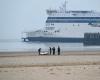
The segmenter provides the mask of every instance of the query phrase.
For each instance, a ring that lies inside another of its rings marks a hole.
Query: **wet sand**
[[[55,55],[56,56],[50,55],[44,55],[38,56],[38,54],[34,55],[33,55],[32,51],[30,54],[30,51],[28,56],[28,52],[26,53],[11,52],[11,54],[9,51],[9,55],[6,51],[5,54],[0,53],[0,80],[100,80],[100,52],[67,52],[64,54],[59,56]]]
[[[14,52],[0,52],[0,57],[1,57],[5,56],[3,57],[7,56],[10,57],[8,56],[13,56],[11,57],[16,56],[38,56],[38,52],[28,51],[24,51],[16,52],[18,51]],[[61,52],[60,56],[64,56],[73,55],[77,56],[75,55],[100,55],[100,51],[64,51],[62,52]],[[54,55],[57,55],[57,51],[56,54]],[[48,55],[51,56],[53,55]]]

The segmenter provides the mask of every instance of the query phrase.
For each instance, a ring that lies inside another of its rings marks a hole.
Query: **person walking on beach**
[[[60,55],[60,47],[58,45],[58,55]]]
[[[41,48],[39,48],[38,50],[39,56],[41,52]]]
[[[51,51],[52,51],[51,47],[49,47],[50,54],[51,56]]]
[[[52,48],[53,51],[53,55],[55,55],[55,47]]]

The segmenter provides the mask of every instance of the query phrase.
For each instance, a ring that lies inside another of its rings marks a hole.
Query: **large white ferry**
[[[46,22],[46,26],[42,29],[41,29],[34,31],[24,32],[26,33],[26,37],[23,37],[24,41],[33,41],[48,42],[83,42],[84,38],[84,34],[87,33],[100,33],[100,13],[95,11],[85,11],[75,10],[77,11],[73,10],[66,10],[66,0],[62,6],[59,10],[55,10],[49,9],[47,11],[48,16]]]

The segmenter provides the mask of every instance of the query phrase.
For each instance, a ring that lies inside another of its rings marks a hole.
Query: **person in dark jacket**
[[[55,55],[55,47],[52,48],[53,51],[53,55]]]
[[[39,48],[38,50],[39,56],[41,52],[41,48]]]
[[[50,46],[49,48],[50,54],[51,55],[52,50]]]
[[[58,45],[58,55],[60,55],[60,47]]]

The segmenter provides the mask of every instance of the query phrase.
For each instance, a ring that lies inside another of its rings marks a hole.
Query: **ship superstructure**
[[[26,37],[22,39],[24,39],[25,42],[27,38],[28,41],[35,41],[50,42],[83,42],[85,32],[86,33],[100,33],[100,13],[95,11],[89,11],[73,10],[66,10],[66,0],[65,2],[59,10],[55,10],[49,9],[47,11],[48,16],[46,22],[46,27],[45,27],[42,29],[34,31],[26,32]]]

